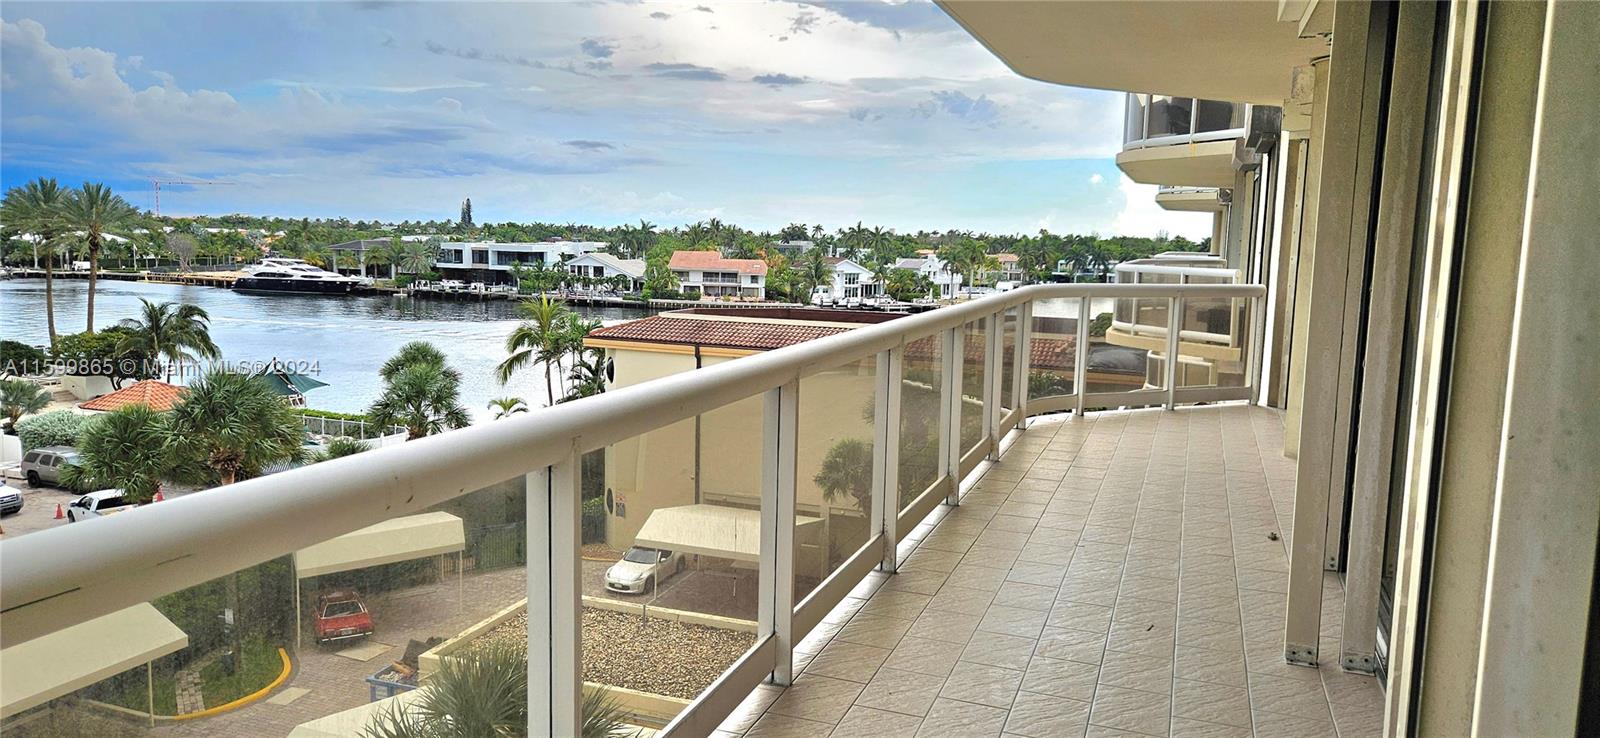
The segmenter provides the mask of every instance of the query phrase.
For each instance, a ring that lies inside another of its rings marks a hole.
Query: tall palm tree
[[[869,265],[874,282],[877,286],[879,295],[888,295],[887,286],[894,269],[892,261],[884,258]]]
[[[543,364],[547,388],[547,405],[555,405],[554,381],[552,370],[569,346],[568,324],[574,314],[562,303],[545,297],[536,302],[524,302],[518,307],[525,319],[506,339],[506,349],[509,355],[496,368],[496,379],[504,386],[518,370],[535,361]]]
[[[47,325],[50,345],[54,346],[57,337],[53,300],[53,268],[55,259],[61,252],[63,244],[59,240],[65,232],[62,211],[67,195],[54,178],[40,178],[9,190],[0,204],[0,220],[9,230],[13,228],[20,232],[31,232],[35,239],[36,252],[44,258],[45,289]]]
[[[304,428],[300,420],[276,392],[258,376],[213,369],[188,387],[172,413],[173,442],[190,477],[214,481],[223,486],[258,476],[272,465],[304,459]]]
[[[459,402],[460,373],[446,364],[444,354],[427,342],[418,341],[406,344],[380,368],[380,376],[385,383],[385,390],[368,412],[372,420],[381,425],[399,425],[407,428],[409,438],[413,439],[469,425],[471,420]]]
[[[157,412],[142,403],[124,406],[88,424],[75,445],[79,453],[78,462],[65,468],[63,481],[70,489],[92,489],[121,488],[125,497],[136,503],[148,502],[159,489],[162,480],[173,468],[172,437],[167,414]]]
[[[66,227],[82,231],[90,264],[87,295],[86,332],[94,333],[94,307],[100,256],[108,235],[122,235],[139,217],[138,210],[103,184],[86,182],[79,189],[71,191],[66,197],[62,211]]]
[[[571,387],[562,401],[568,401],[603,393],[606,385],[606,377],[610,361],[601,349],[590,349],[576,360],[568,375]]]
[[[515,414],[526,413],[529,409],[522,398],[509,396],[491,399],[486,408],[494,410],[494,420],[500,420]]]
[[[21,416],[40,412],[49,404],[51,395],[32,382],[19,379],[0,380],[0,414],[6,419],[5,430],[11,433]]]
[[[436,238],[430,238],[424,241],[415,241],[405,242],[396,263],[400,271],[409,274],[423,274],[433,269],[438,257],[440,240]]]
[[[809,296],[817,286],[829,280],[832,268],[827,262],[821,249],[813,248],[805,253],[799,267],[799,271],[806,286],[805,295]]]
[[[163,368],[162,379],[166,379],[171,365],[193,361],[198,358],[215,359],[222,354],[209,335],[209,316],[204,309],[192,304],[167,302],[157,304],[141,298],[142,305],[139,317],[121,320],[118,325],[131,331],[116,345],[118,355],[133,352],[152,358],[167,360],[167,366]]]

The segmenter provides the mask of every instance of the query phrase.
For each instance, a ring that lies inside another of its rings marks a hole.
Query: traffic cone
[[[54,519],[59,520],[66,518],[64,512],[62,505],[58,502],[54,518]]]

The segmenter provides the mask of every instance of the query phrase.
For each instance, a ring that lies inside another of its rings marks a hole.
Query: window
[[[102,499],[94,509],[97,510],[104,510],[125,505],[124,498],[120,497],[109,497]]]
[[[359,602],[351,601],[329,603],[325,608],[322,615],[324,618],[341,617],[360,614],[362,611],[362,607]]]
[[[24,456],[24,461],[28,463],[37,463],[39,459],[40,455],[38,452],[30,452]]]
[[[759,277],[755,275],[751,275],[749,279],[750,284],[754,285],[755,284],[759,284]]]
[[[860,275],[855,273],[847,273],[843,275],[843,284],[848,285],[856,285],[860,283]]]
[[[472,253],[472,263],[477,264],[482,264],[487,265],[489,262],[489,254],[487,250],[474,250]]]

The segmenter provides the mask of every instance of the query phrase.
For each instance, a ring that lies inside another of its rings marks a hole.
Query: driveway
[[[754,569],[694,568],[693,564],[689,569],[662,582],[654,594],[623,594],[605,590],[604,573],[614,562],[584,559],[583,564],[583,591],[585,595],[632,603],[642,603],[652,606],[754,621],[758,614],[758,574]]]
[[[13,486],[21,490],[24,498],[24,508],[16,513],[0,518],[0,530],[3,530],[3,537],[12,538],[69,523],[66,519],[54,520],[57,503],[64,509],[66,505],[81,495],[46,486],[35,487],[22,483],[13,483]]]

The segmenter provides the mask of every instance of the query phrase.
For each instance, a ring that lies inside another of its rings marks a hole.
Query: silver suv
[[[37,487],[46,482],[58,486],[61,482],[61,474],[66,466],[77,464],[79,456],[75,448],[67,446],[50,446],[30,450],[25,454],[21,463],[21,469],[30,485]]]

